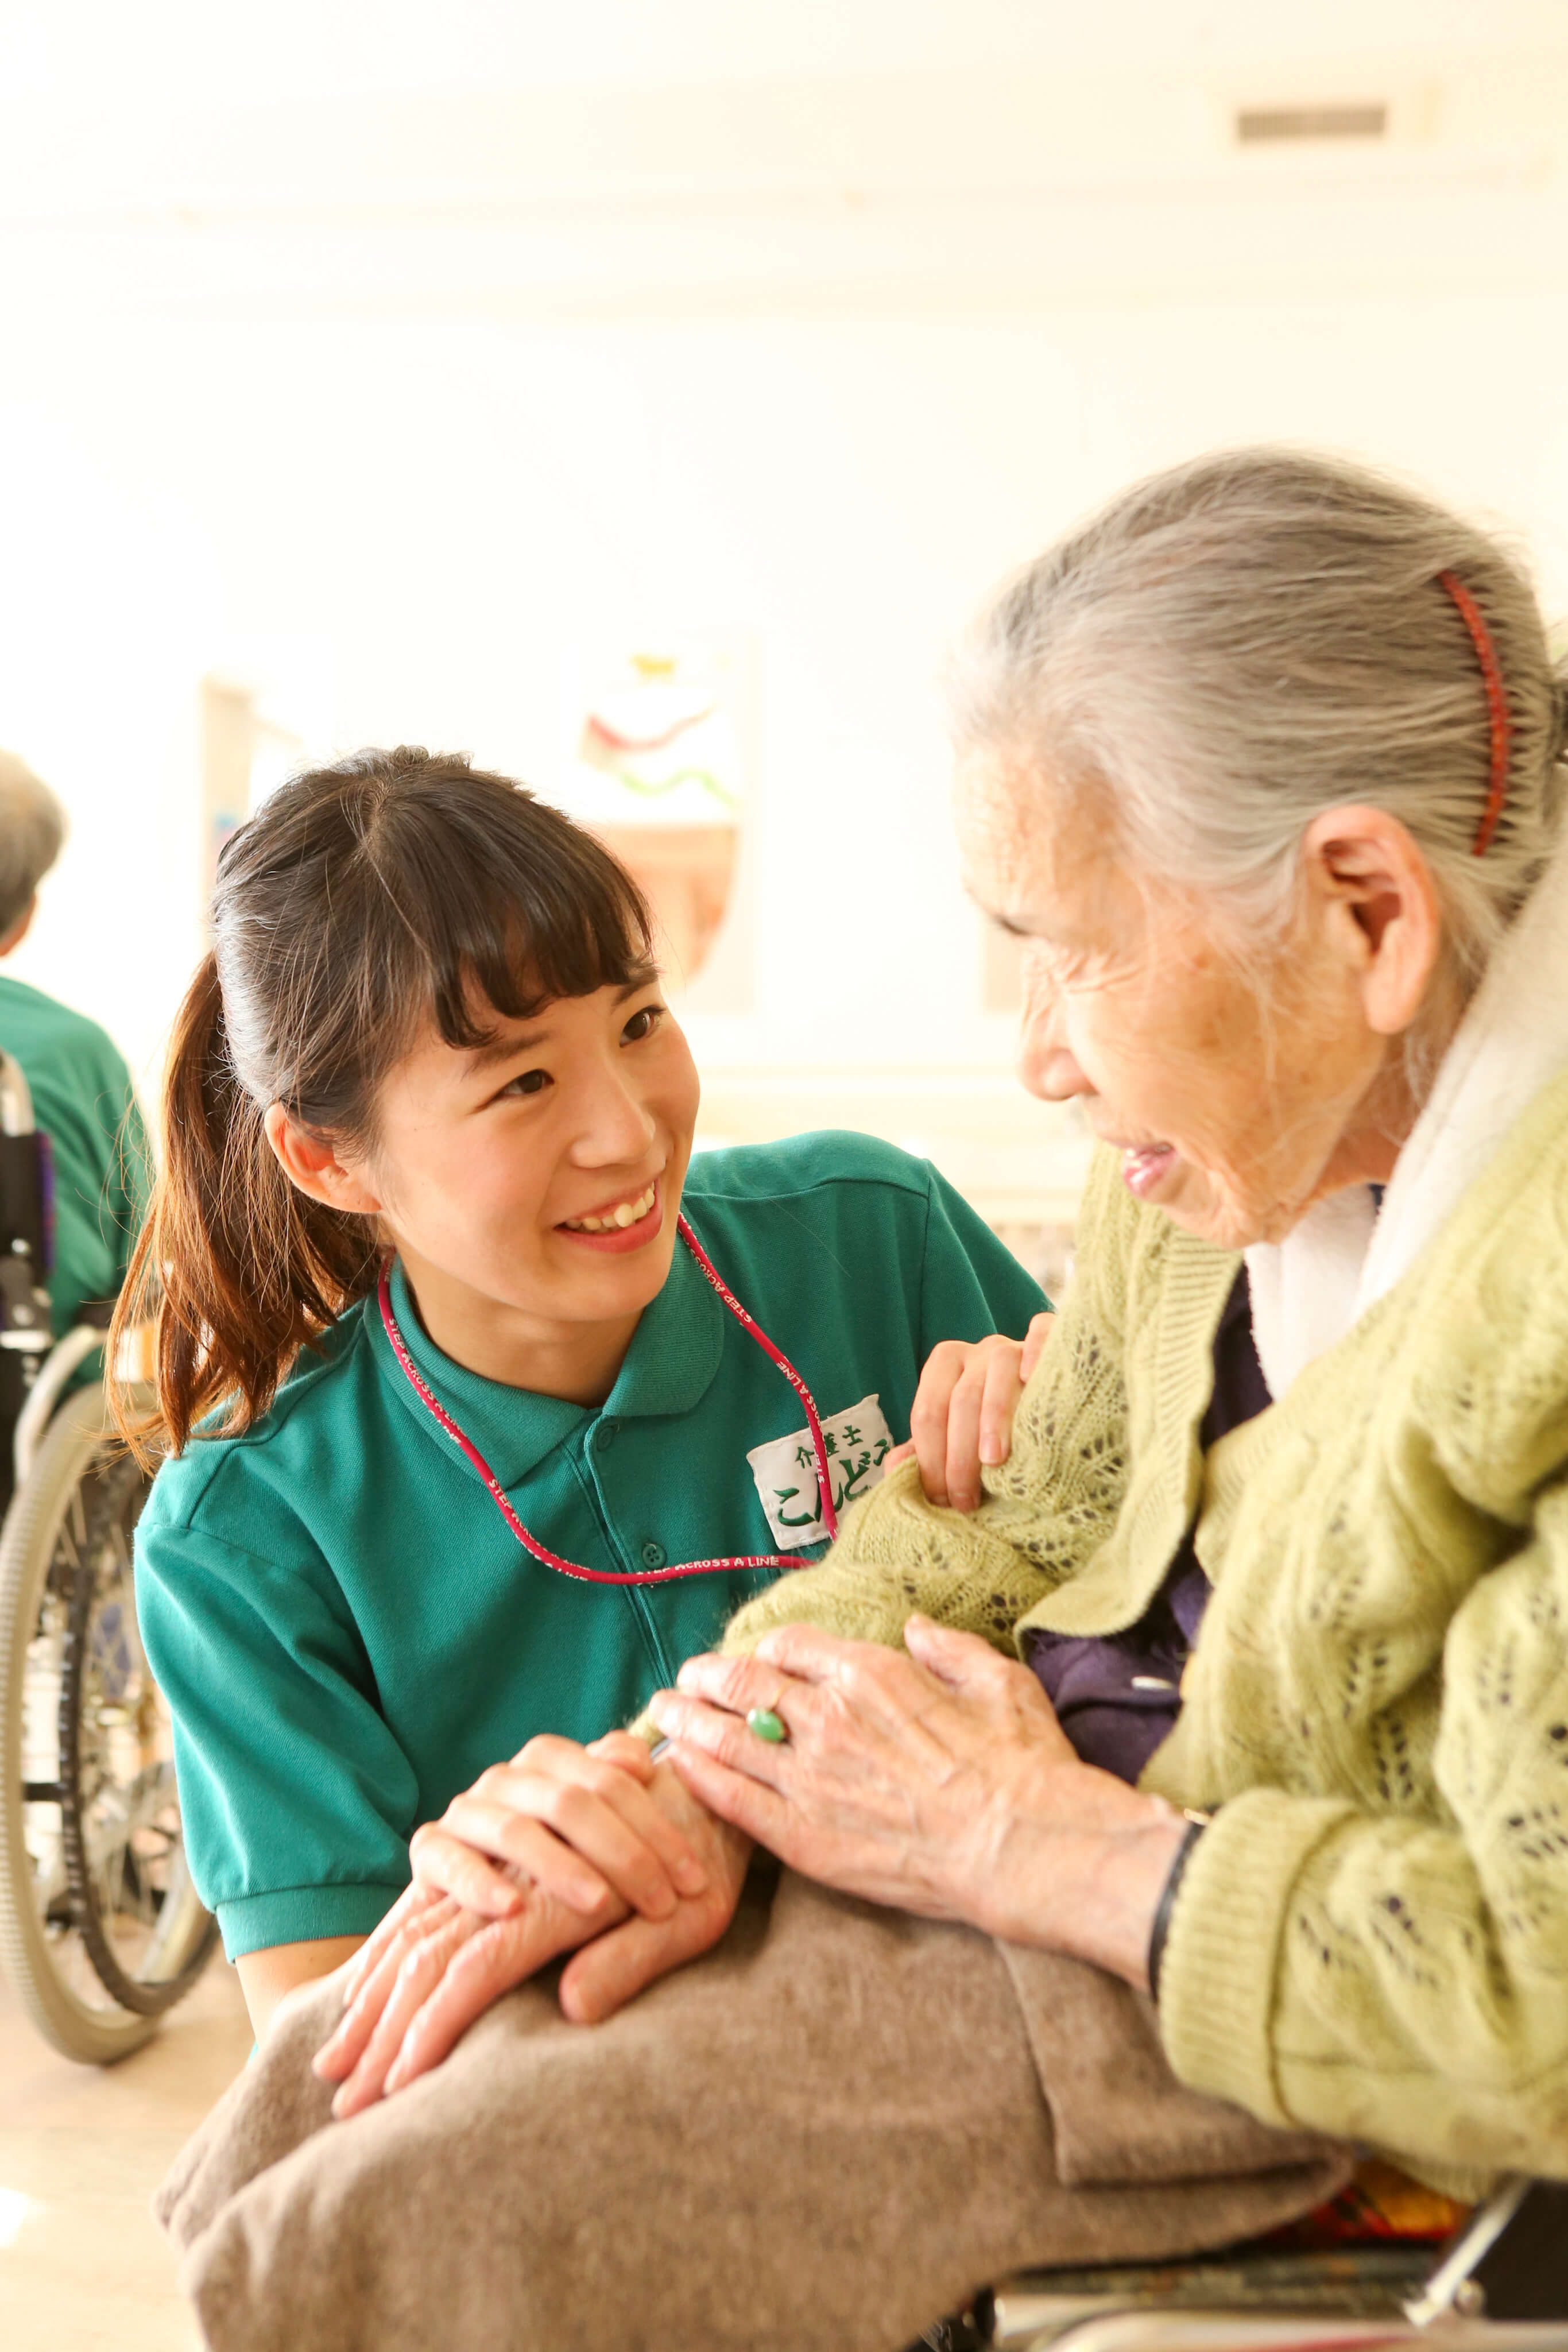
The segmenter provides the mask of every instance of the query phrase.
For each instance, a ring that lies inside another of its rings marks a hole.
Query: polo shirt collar
[[[391,1277],[392,1308],[407,1351],[434,1395],[487,1461],[504,1487],[514,1486],[530,1475],[550,1453],[597,1416],[595,1409],[486,1379],[455,1361],[435,1347],[423,1328],[401,1263],[394,1263]],[[625,1419],[682,1414],[697,1405],[711,1385],[722,1359],[726,1310],[684,1244],[677,1243],[670,1275],[643,1316],[602,1414]],[[438,1444],[452,1446],[402,1371],[383,1328],[375,1294],[363,1303],[378,1366],[406,1408]]]
[[[720,1368],[727,1312],[684,1243],[678,1240],[666,1282],[643,1314],[603,1412],[610,1417],[627,1418],[682,1414],[694,1409],[705,1395]]]

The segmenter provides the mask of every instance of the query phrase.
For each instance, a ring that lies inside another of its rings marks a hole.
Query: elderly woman
[[[674,1975],[667,1931],[614,1911],[574,1919],[494,1873],[507,1849],[505,1774],[423,1838],[417,1886],[362,1958],[319,2072],[342,2082],[336,2128],[309,2063],[343,1994],[296,2002],[164,2192],[210,2340],[220,2347],[510,2343],[894,2347],[1003,2266],[1215,2244],[1313,2207],[1369,2148],[1461,2198],[1506,2168],[1568,2175],[1568,861],[1560,849],[1566,705],[1529,587],[1496,544],[1425,501],[1340,466],[1262,451],[1195,464],[1134,490],[1004,592],[961,673],[957,821],[969,889],[1030,950],[1024,1082],[1050,1100],[1081,1099],[1100,1139],[1068,1305],[972,1515],[930,1504],[908,1466],[855,1509],[828,1560],[754,1601],[651,1710],[664,1751],[607,1748],[703,1845],[711,1953]],[[572,1948],[559,1998],[574,2025],[534,1971]]]

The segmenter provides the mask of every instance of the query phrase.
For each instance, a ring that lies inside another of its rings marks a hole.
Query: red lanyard
[[[774,1555],[712,1558],[642,1571],[603,1571],[569,1561],[548,1549],[528,1532],[483,1455],[434,1395],[413,1363],[392,1309],[389,1266],[382,1270],[378,1297],[382,1323],[398,1362],[422,1402],[477,1471],[511,1532],[530,1555],[560,1573],[581,1580],[617,1585],[651,1584],[699,1574],[763,1568],[795,1569],[801,1561]],[[678,1234],[722,1302],[780,1370],[803,1402],[813,1445],[824,1523],[829,1538],[836,1537],[837,1526],[829,1463],[817,1409],[804,1380],[728,1289],[682,1213],[677,1222]]]

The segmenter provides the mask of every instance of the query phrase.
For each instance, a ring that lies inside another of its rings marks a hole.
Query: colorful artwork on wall
[[[751,801],[748,753],[751,665],[748,646],[705,637],[648,644],[583,659],[572,697],[570,751],[561,797],[566,805],[603,837],[640,882],[653,908],[671,987],[685,993],[704,975],[710,1010],[742,1010],[749,995],[747,958],[721,952],[726,937],[736,930],[747,818]]]

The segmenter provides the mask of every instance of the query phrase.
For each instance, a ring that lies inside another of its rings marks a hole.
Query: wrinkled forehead
[[[983,910],[1009,927],[1035,936],[1081,929],[1108,916],[1125,885],[1103,792],[1056,777],[1023,758],[987,750],[961,755],[954,773],[954,814],[964,886]]]

